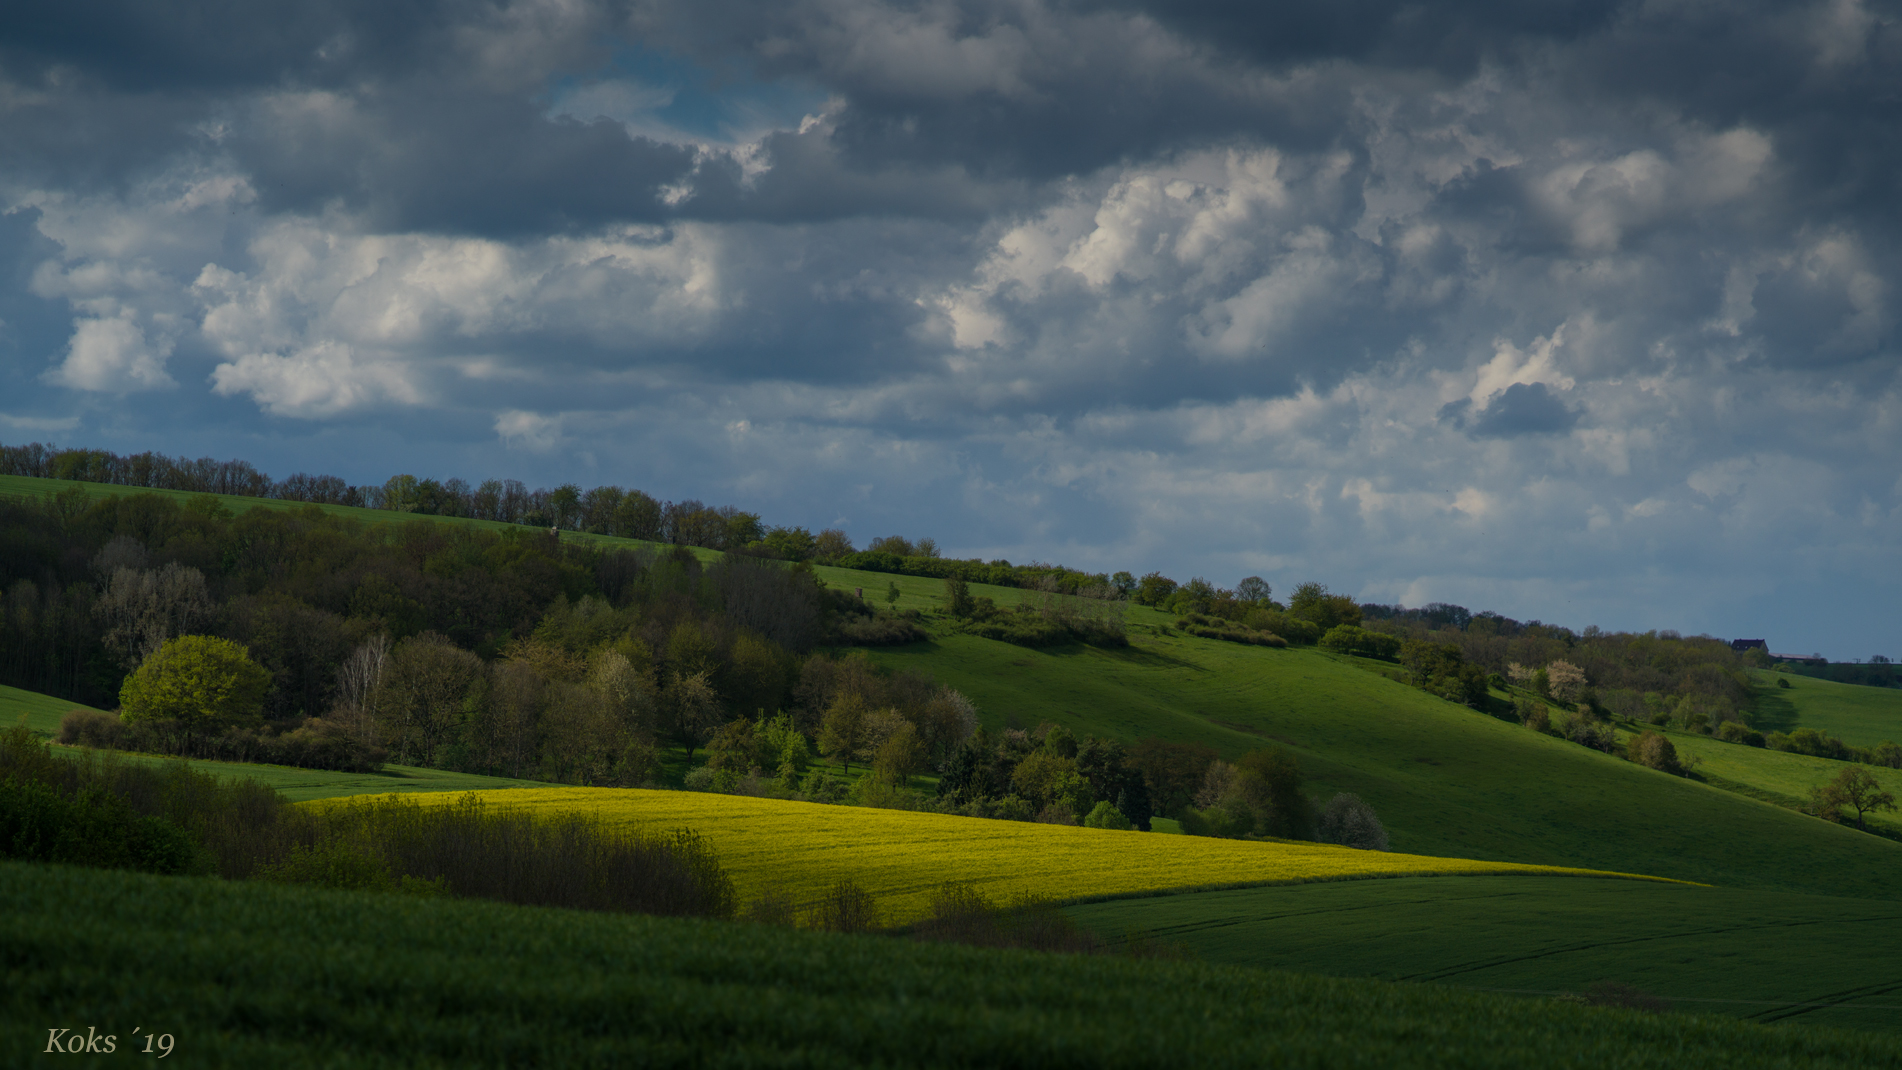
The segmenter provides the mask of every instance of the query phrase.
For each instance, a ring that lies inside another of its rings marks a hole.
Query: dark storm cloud
[[[1581,624],[1576,592],[1603,589],[1601,622],[1702,629],[1779,603],[1733,582],[1781,559],[1882,561],[1902,533],[1894,474],[1902,272],[1902,22],[1894,0],[1702,4],[931,0],[735,0],[189,3],[41,5],[0,27],[0,212],[0,334],[8,396],[0,429],[79,425],[118,449],[245,454],[284,471],[332,454],[365,481],[402,455],[443,474],[610,481],[738,502],[790,523],[932,533],[961,552],[1288,583],[1313,577],[1387,602],[1444,599]],[[1841,578],[1822,563],[1803,582],[1827,589]]]
[[[1305,0],[1268,4],[1236,0],[1172,0],[1166,3],[1108,3],[1101,6],[1114,10],[1140,10],[1174,30],[1216,48],[1260,62],[1282,63],[1339,58],[1390,66],[1430,68],[1452,76],[1468,76],[1481,60],[1524,45],[1570,40],[1604,28],[1624,10],[1639,6],[1629,0],[1504,0],[1423,4],[1406,0]]]
[[[377,229],[512,235],[581,229],[609,221],[653,221],[670,214],[660,197],[661,188],[686,176],[694,165],[694,149],[630,136],[619,123],[546,118],[529,100],[488,95],[435,93],[424,87],[405,86],[365,97],[284,96],[257,105],[225,147],[250,174],[267,210],[314,213],[336,202]]]
[[[1570,430],[1578,422],[1578,414],[1566,406],[1542,383],[1517,383],[1490,399],[1471,422],[1471,433],[1476,437],[1502,438],[1541,434],[1554,434]]]
[[[265,4],[234,0],[193,0],[159,5],[129,0],[72,0],[63,3],[19,5],[9,12],[0,45],[0,62],[14,77],[34,81],[73,67],[116,91],[129,93],[244,90],[293,84],[329,87],[369,77],[402,77],[458,51],[456,31],[494,19],[510,7],[459,0],[289,0]]]

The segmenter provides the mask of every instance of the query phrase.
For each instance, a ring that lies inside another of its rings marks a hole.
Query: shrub
[[[677,916],[731,917],[734,912],[734,888],[708,845],[688,829],[658,835],[611,829],[597,817],[575,814],[540,820],[525,812],[491,807],[472,793],[447,805],[425,805],[393,794],[324,807],[315,814],[321,840],[334,841],[324,850],[361,853],[380,862],[395,879],[411,878],[445,887],[453,895],[521,904]],[[332,871],[313,861],[311,872],[324,874]],[[273,868],[281,880],[297,869]]]
[[[1130,819],[1108,801],[1098,802],[1083,821],[1085,827],[1104,829],[1129,830],[1133,827]]]
[[[1186,634],[1193,636],[1275,648],[1285,648],[1288,642],[1278,635],[1233,622],[1203,614],[1189,614],[1177,620],[1177,627]]]
[[[808,914],[808,927],[823,931],[845,933],[863,933],[872,931],[878,926],[879,914],[875,899],[870,892],[848,879],[836,883],[822,899],[812,907]]]
[[[1764,747],[1766,743],[1763,733],[1752,730],[1742,723],[1734,721],[1726,721],[1719,725],[1714,735],[1721,741],[1744,744],[1757,747]]]
[[[1069,918],[1048,899],[1025,894],[1008,906],[999,906],[980,893],[962,885],[946,884],[932,897],[930,917],[912,928],[914,939],[998,948],[1020,948],[1049,952],[1091,954],[1106,950],[1100,941]]]
[[[1545,702],[1526,696],[1516,696],[1513,701],[1514,714],[1522,724],[1541,732],[1547,731],[1549,727],[1549,716]]]
[[[1318,824],[1318,838],[1322,842],[1366,850],[1385,851],[1389,849],[1389,837],[1371,806],[1352,793],[1339,793],[1334,796],[1322,811]]]
[[[831,804],[841,802],[850,791],[850,785],[826,770],[814,768],[799,784],[800,793],[810,801]]]
[[[1838,760],[1853,760],[1856,756],[1855,751],[1842,740],[1810,728],[1799,728],[1788,734],[1773,732],[1766,737],[1766,744],[1770,749]]]
[[[95,792],[120,799],[138,816],[161,819],[182,830],[204,850],[208,870],[230,879],[250,877],[260,864],[282,857],[296,843],[310,841],[308,816],[275,792],[249,780],[226,781],[178,762],[159,766],[127,763],[111,753],[56,757],[23,724],[0,734],[0,779],[44,786],[63,798],[74,799]]]
[[[76,708],[63,715],[56,740],[63,745],[87,747],[98,749],[121,749],[130,734],[129,727],[116,715],[88,709]]]
[[[1627,752],[1632,761],[1652,769],[1680,776],[1684,772],[1673,744],[1664,736],[1654,731],[1646,731],[1628,741]]]
[[[189,754],[226,761],[251,762],[350,772],[380,772],[389,752],[367,742],[338,722],[312,718],[296,729],[276,735],[263,734],[244,728],[232,728],[217,734],[191,740]],[[126,722],[118,715],[76,708],[63,716],[56,740],[62,744],[105,750],[153,751],[178,749],[174,742],[162,739],[158,728],[152,721]]]
[[[1565,729],[1564,737],[1577,744],[1606,753],[1613,753],[1616,748],[1616,735],[1611,726],[1593,721],[1580,716]]]
[[[890,646],[922,641],[928,638],[928,633],[912,619],[901,615],[887,614],[838,620],[827,634],[827,643],[840,646]]]
[[[386,861],[362,846],[335,839],[327,839],[310,846],[296,845],[282,862],[260,868],[259,878],[275,882],[362,891],[397,892],[433,898],[448,895],[448,888],[445,880],[427,881],[407,876],[399,877],[392,873]]]
[[[110,869],[125,869],[164,874],[181,874],[210,868],[191,836],[183,829],[162,819],[138,814],[123,797],[96,786],[69,796],[42,782],[8,778],[0,781],[0,857]]]
[[[797,908],[790,895],[781,889],[769,889],[746,906],[740,915],[740,919],[758,924],[792,927],[797,923]]]
[[[1329,630],[1320,640],[1321,647],[1342,652],[1377,658],[1392,659],[1399,653],[1400,640],[1394,636],[1366,630],[1354,624],[1340,624]]]

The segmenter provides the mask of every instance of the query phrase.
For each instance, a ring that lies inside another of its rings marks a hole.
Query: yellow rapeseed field
[[[1220,886],[1400,876],[1496,874],[1563,874],[1614,876],[1597,871],[1356,850],[1317,844],[1267,843],[1039,824],[692,792],[578,787],[473,792],[488,805],[549,813],[596,813],[611,825],[649,830],[692,828],[712,843],[744,903],[772,889],[808,903],[847,877],[874,894],[886,924],[903,924],[925,916],[932,892],[947,881],[961,882],[998,901],[1024,893],[1069,900]],[[451,793],[419,793],[405,797],[426,805],[451,803],[462,796]]]

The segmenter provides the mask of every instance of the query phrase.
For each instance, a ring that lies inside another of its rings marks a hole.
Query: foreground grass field
[[[1065,913],[1112,941],[1129,931],[1182,945],[1207,962],[1522,992],[1583,992],[1596,983],[1614,981],[1671,999],[1677,1009],[1769,1021],[1787,1021],[1902,1032],[1902,909],[1899,904],[1676,884],[1535,877],[1509,880],[1447,876],[1423,881],[1372,881],[1217,891],[1080,905]]]
[[[1852,746],[1869,748],[1886,739],[1902,743],[1902,689],[1863,686],[1816,679],[1793,674],[1759,671],[1756,675],[1765,686],[1760,689],[1753,724],[1764,731],[1778,730],[1788,732],[1802,726],[1839,737]],[[1781,678],[1792,686],[1778,687],[1776,681]]]
[[[1902,1061],[1902,1043],[1876,1034],[1753,1026],[1718,1018],[1605,1010],[1443,988],[1300,976],[1203,964],[992,951],[713,922],[694,922],[0,863],[0,955],[8,975],[0,996],[0,1046],[6,1066],[42,1065],[50,1028],[117,1035],[121,1054],[134,1028],[171,1035],[179,1065],[223,1067],[652,1066],[1451,1067],[1867,1067]]]
[[[1396,851],[1636,872],[1707,883],[1865,898],[1902,898],[1902,845],[1647,768],[1454,705],[1314,649],[1271,650],[1185,637],[1137,635],[1127,650],[1075,646],[1039,651],[956,634],[924,643],[870,652],[880,665],[926,671],[973,697],[991,727],[1055,721],[1076,731],[1132,740],[1147,736],[1209,744],[1228,756],[1277,743],[1297,753],[1315,796],[1352,790],[1372,804],[1389,830]]]
[[[610,825],[658,831],[688,826],[706,836],[734,881],[742,902],[778,892],[801,904],[817,900],[839,880],[853,879],[877,898],[886,925],[906,925],[927,915],[931,894],[948,881],[964,884],[1000,901],[1025,893],[1066,901],[1247,884],[1450,874],[1574,873],[1581,877],[1613,876],[1587,871],[1366,851],[1304,843],[1262,843],[1047,825],[691,792],[580,788],[481,791],[484,802],[546,815],[576,812],[601,815]],[[458,797],[444,794],[425,801],[451,803]]]

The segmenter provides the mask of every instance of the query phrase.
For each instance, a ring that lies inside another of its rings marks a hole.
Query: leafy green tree
[[[1319,841],[1366,850],[1389,850],[1389,836],[1371,807],[1353,793],[1339,793],[1332,798],[1322,812],[1318,824],[1318,837]]]
[[[205,733],[257,717],[271,683],[270,675],[253,661],[242,645],[225,639],[194,634],[165,641],[123,684],[120,695],[125,723],[150,722],[171,736],[178,753],[187,753],[193,741]]]
[[[895,605],[899,600],[901,596],[899,585],[894,580],[888,582],[888,589],[886,597],[888,604]]]
[[[849,773],[851,759],[860,755],[865,745],[868,712],[861,696],[855,692],[842,692],[827,709],[821,720],[817,746],[822,754],[842,763],[845,772]]]
[[[767,532],[762,540],[774,556],[795,562],[806,560],[814,555],[817,541],[810,531],[802,527],[774,527]]]
[[[954,617],[962,619],[970,616],[976,605],[969,591],[969,585],[962,577],[956,574],[946,575],[944,580],[946,611]]]
[[[473,653],[461,649],[440,633],[425,632],[396,644],[380,677],[375,704],[379,717],[386,722],[402,763],[414,759],[425,765],[432,764],[442,743],[464,723],[464,705],[473,684],[482,673],[482,662]]]
[[[1883,790],[1880,783],[1869,770],[1861,766],[1851,766],[1842,770],[1826,784],[1812,790],[1811,796],[1813,808],[1818,815],[1832,821],[1842,821],[1844,809],[1854,810],[1856,827],[1866,829],[1865,814],[1896,809],[1896,801],[1893,793]]]
[[[723,722],[723,702],[704,671],[685,675],[676,672],[672,673],[661,704],[668,733],[686,749],[689,765],[696,749],[708,740]]]
[[[901,724],[878,745],[872,757],[872,768],[875,777],[885,783],[902,786],[925,767],[926,752],[915,728],[909,722]]]
[[[1083,822],[1084,827],[1106,829],[1129,830],[1132,826],[1130,819],[1108,801],[1101,801],[1088,813]]]
[[[1360,625],[1363,615],[1361,609],[1350,597],[1331,593],[1324,584],[1310,581],[1298,586],[1290,596],[1288,614],[1314,624],[1323,633],[1339,625],[1345,624]]]
[[[1683,772],[1675,747],[1666,737],[1654,731],[1648,730],[1628,741],[1627,753],[1632,761],[1657,770],[1677,775]]]
[[[738,549],[762,540],[765,533],[759,514],[736,511],[725,518],[725,527],[722,546],[727,549]]]
[[[1137,580],[1132,574],[1126,571],[1118,571],[1110,577],[1110,586],[1121,593],[1126,598],[1130,597],[1137,589]]]
[[[583,516],[582,507],[582,491],[578,485],[571,483],[562,485],[549,492],[547,508],[550,515],[552,526],[565,530],[572,530],[578,527]]]
[[[1236,764],[1238,788],[1256,813],[1256,827],[1259,834],[1290,839],[1314,839],[1314,816],[1311,805],[1303,791],[1302,775],[1297,761],[1291,753],[1280,747],[1251,751]]]
[[[815,539],[812,557],[822,561],[828,561],[853,553],[854,547],[850,538],[844,531],[837,529],[826,529],[821,531]]]
[[[762,763],[762,743],[754,722],[742,718],[734,720],[720,727],[707,743],[707,768],[717,771],[728,771],[742,776],[757,771]]]
[[[1216,589],[1204,578],[1197,576],[1174,591],[1159,604],[1167,611],[1183,615],[1207,612],[1217,595]]]
[[[1272,589],[1268,583],[1258,576],[1249,576],[1238,582],[1234,591],[1235,598],[1241,602],[1265,606],[1271,599]]]
[[[1143,576],[1138,582],[1131,600],[1140,605],[1151,606],[1160,606],[1176,591],[1178,584],[1173,580],[1164,576],[1159,572],[1152,572]]]
[[[383,498],[382,508],[389,511],[410,512],[414,510],[416,503],[416,493],[419,482],[415,476],[408,474],[398,474],[387,480],[382,489]]]

